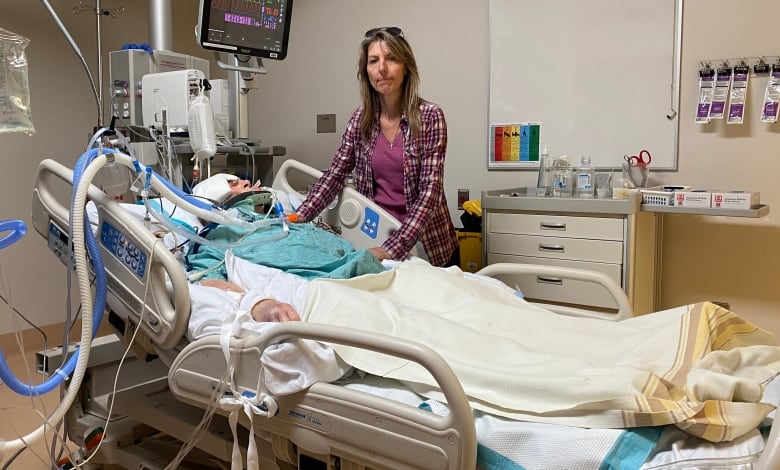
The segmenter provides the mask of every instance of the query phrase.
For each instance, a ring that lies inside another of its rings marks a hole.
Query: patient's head
[[[249,180],[241,179],[237,176],[223,173],[219,173],[208,178],[195,185],[192,190],[193,195],[207,199],[217,203],[221,203],[232,195],[239,194],[251,189],[252,185]]]

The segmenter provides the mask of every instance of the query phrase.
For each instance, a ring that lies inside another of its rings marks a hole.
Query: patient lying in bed
[[[256,265],[228,254],[226,262],[228,284],[194,287],[217,292],[207,306],[194,291],[191,336],[218,333],[228,312],[235,312],[241,335],[267,327],[254,321],[300,320],[361,329],[423,343],[437,351],[453,367],[475,409],[515,419],[590,427],[614,428],[676,424],[691,434],[713,441],[728,441],[756,427],[774,406],[759,402],[764,383],[780,372],[780,352],[772,335],[738,318],[731,312],[709,303],[681,307],[616,323],[557,315],[523,301],[507,286],[453,269],[435,268],[420,260],[410,260],[389,271],[342,280],[322,279],[310,281],[270,268]],[[418,393],[436,399],[443,399],[429,375],[418,365],[405,360],[333,344],[338,357],[351,366],[375,375],[399,379]]]

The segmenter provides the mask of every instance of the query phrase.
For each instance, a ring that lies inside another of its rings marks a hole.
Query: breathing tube
[[[285,230],[286,226],[283,220],[275,218],[264,218],[251,223],[251,229],[237,241],[233,242],[223,242],[218,240],[208,239],[193,231],[192,228],[172,218],[163,211],[158,211],[149,201],[148,197],[143,197],[144,204],[148,211],[158,222],[169,230],[188,239],[193,242],[226,250],[241,247],[267,243],[285,238],[289,234],[289,230]],[[269,228],[274,225],[278,225],[282,226],[282,230],[276,233],[265,236],[252,239],[246,240],[249,236],[263,229]]]
[[[249,222],[237,216],[234,211],[219,209],[211,203],[186,193],[169,181],[131,157],[120,152],[116,152],[113,156],[117,162],[135,171],[136,177],[144,179],[144,190],[154,189],[160,196],[175,203],[191,214],[203,220],[219,224],[244,226],[251,229],[257,226],[257,222]]]
[[[162,225],[172,232],[183,237],[192,242],[225,250],[268,243],[282,239],[289,235],[289,227],[280,209],[276,210],[279,218],[271,218],[266,215],[251,222],[244,221],[248,230],[239,240],[232,242],[222,241],[206,238],[196,231],[190,226],[171,217],[161,206],[153,205],[147,196],[147,192],[142,192],[142,198],[147,211]],[[281,225],[281,231],[247,240],[251,235],[274,225]],[[274,191],[267,189],[277,201],[274,207],[281,206]],[[234,209],[227,209],[228,212],[238,212]],[[172,203],[176,203],[176,201],[169,199]],[[237,214],[234,218],[240,218]]]
[[[50,378],[38,385],[29,385],[22,382],[13,374],[8,365],[7,360],[2,350],[0,350],[0,378],[12,390],[18,394],[26,396],[36,396],[48,393],[61,385],[73,372],[76,366],[81,349],[77,347],[75,352],[68,359]],[[91,338],[95,336],[100,325],[105,307],[107,291],[107,277],[96,239],[92,231],[88,216],[84,214],[84,232],[85,242],[92,261],[96,284],[96,290],[94,308],[92,315],[93,319]],[[93,149],[81,156],[74,170],[73,187],[78,187],[81,181],[82,175],[88,164],[98,156],[98,149]],[[71,199],[71,219],[76,210],[83,212],[83,207],[75,206],[76,192],[75,190]],[[4,248],[3,244],[11,235],[0,241],[0,248]],[[115,153],[115,150],[103,149],[103,153]],[[69,237],[73,241],[73,232]]]
[[[219,209],[210,203],[184,192],[169,181],[131,157],[120,152],[116,152],[113,156],[117,162],[133,169],[139,178],[144,180],[141,196],[147,210],[164,226],[173,232],[205,245],[210,245],[226,249],[274,241],[285,237],[290,233],[285,220],[281,219],[262,219],[254,221],[247,221],[238,216],[237,211]],[[202,220],[218,224],[242,226],[248,229],[247,235],[273,225],[282,225],[283,229],[281,233],[248,242],[242,240],[232,243],[215,241],[204,238],[170,217],[161,210],[159,211],[149,203],[148,194],[152,188],[162,196]]]

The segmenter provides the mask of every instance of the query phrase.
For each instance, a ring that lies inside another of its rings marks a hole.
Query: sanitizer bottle
[[[594,198],[595,182],[595,177],[593,168],[591,166],[591,158],[587,156],[581,156],[581,164],[577,171],[576,184],[577,197],[582,198]]]

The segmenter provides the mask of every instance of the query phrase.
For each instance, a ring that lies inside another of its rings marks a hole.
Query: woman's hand
[[[300,317],[291,304],[281,302],[271,299],[265,299],[258,302],[252,307],[251,314],[252,318],[258,322],[274,322],[301,321]]]
[[[386,250],[381,247],[373,247],[368,250],[377,260],[382,261],[388,259],[392,259],[392,257]]]

